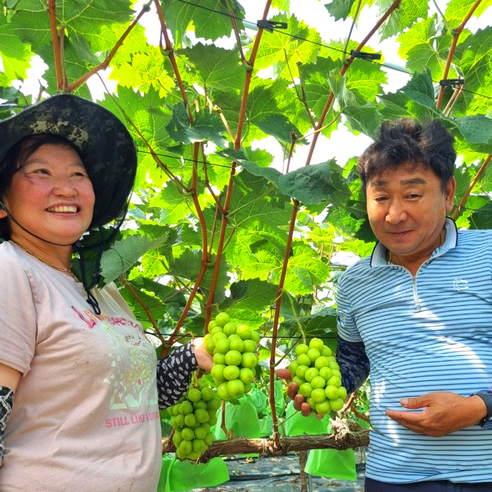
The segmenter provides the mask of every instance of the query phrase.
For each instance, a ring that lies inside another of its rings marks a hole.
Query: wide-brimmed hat
[[[109,110],[89,100],[70,94],[58,94],[26,108],[19,113],[0,122],[0,162],[4,159],[10,148],[26,136],[43,133],[58,135],[70,141],[79,152],[93,185],[95,196],[94,214],[90,228],[98,227],[108,223],[119,217],[124,210],[135,179],[137,163],[137,153],[133,139],[124,124]],[[0,181],[5,174],[6,169],[2,169],[0,164]]]

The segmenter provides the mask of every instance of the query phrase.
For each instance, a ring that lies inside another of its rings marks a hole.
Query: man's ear
[[[445,193],[446,211],[449,212],[453,209],[454,198],[456,190],[456,181],[454,176],[453,176],[448,183],[446,187]]]

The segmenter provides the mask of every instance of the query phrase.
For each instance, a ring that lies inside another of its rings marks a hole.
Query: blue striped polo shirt
[[[404,410],[399,403],[400,398],[418,396],[429,392],[446,391],[466,396],[492,387],[492,230],[457,230],[453,220],[446,219],[446,240],[419,269],[414,277],[404,268],[386,262],[386,248],[378,243],[371,257],[361,260],[347,270],[340,279],[337,296],[339,336],[350,342],[363,342],[370,362],[371,391],[370,400],[371,433],[366,475],[375,480],[398,483],[445,480],[456,482],[492,482],[492,432],[476,425],[439,438],[414,433],[384,415],[386,409]]]

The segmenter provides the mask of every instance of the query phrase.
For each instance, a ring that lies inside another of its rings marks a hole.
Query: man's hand
[[[291,382],[288,386],[288,397],[294,401],[294,407],[297,411],[301,411],[302,415],[308,417],[312,412],[312,410],[307,402],[304,401],[304,397],[300,394],[297,393],[298,389],[298,383]],[[288,369],[277,369],[276,373],[278,377],[289,381],[292,379],[292,375]],[[317,417],[321,419],[325,416],[317,413]]]
[[[200,369],[206,372],[210,372],[212,368],[213,364],[213,359],[211,355],[206,351],[203,339],[202,337],[193,339],[193,345],[196,359]]]
[[[420,412],[413,412],[390,410],[386,410],[386,415],[395,421],[414,432],[435,437],[441,437],[467,427],[477,424],[487,413],[486,405],[480,396],[465,397],[449,392],[434,392],[413,398],[407,398],[400,401],[402,407],[409,409],[424,409]]]

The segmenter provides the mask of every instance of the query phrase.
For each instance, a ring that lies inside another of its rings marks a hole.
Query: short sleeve
[[[19,371],[25,376],[30,369],[31,362],[34,355],[36,343],[36,310],[34,297],[29,278],[27,273],[17,259],[3,248],[0,248],[0,311],[1,315],[0,334],[0,362]]]

